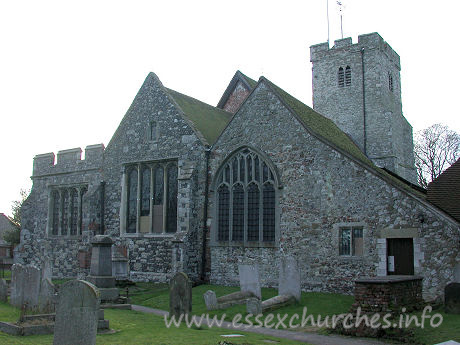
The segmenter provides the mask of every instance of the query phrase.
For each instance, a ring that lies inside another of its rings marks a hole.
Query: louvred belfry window
[[[221,241],[259,243],[273,243],[276,239],[276,201],[277,197],[275,175],[266,160],[257,153],[247,147],[232,155],[219,170],[219,175],[217,179],[216,199],[217,233],[216,240]]]

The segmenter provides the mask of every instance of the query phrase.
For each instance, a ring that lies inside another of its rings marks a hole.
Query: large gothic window
[[[88,187],[79,185],[80,186],[52,187],[50,191],[50,202],[48,228],[48,234],[52,236],[77,236],[81,235],[82,227],[82,198]]]
[[[125,184],[126,194],[124,201],[125,205],[124,222],[124,232],[133,234],[140,233],[153,233],[157,234],[170,233],[175,233],[177,230],[177,216],[178,170],[176,162],[162,162],[160,163],[152,162],[126,166],[126,180]]]
[[[248,148],[244,148],[233,155],[220,170],[217,178],[216,195],[216,241],[274,243],[276,236],[276,182],[274,173],[265,160],[258,154]]]

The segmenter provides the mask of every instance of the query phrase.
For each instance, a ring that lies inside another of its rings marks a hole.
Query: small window
[[[345,70],[345,86],[351,86],[351,70],[350,66],[347,66]]]
[[[151,121],[153,122],[150,122],[149,133],[149,139],[152,141],[156,141],[158,138],[158,127],[156,122],[155,121]]]
[[[340,87],[344,87],[344,70],[341,66],[338,71],[338,86]]]
[[[393,92],[394,91],[393,78],[391,74],[392,73],[388,73],[388,85],[390,92]]]
[[[343,256],[363,256],[363,228],[345,227],[340,229],[339,237],[339,254]]]

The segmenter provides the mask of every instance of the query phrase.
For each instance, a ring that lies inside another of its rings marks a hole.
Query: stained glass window
[[[151,176],[149,167],[145,167],[142,171],[142,177],[141,198],[141,216],[148,216],[150,213],[150,180],[151,180],[150,176]]]
[[[242,184],[236,184],[233,188],[233,219],[232,236],[232,240],[237,241],[244,241],[244,190]]]
[[[132,169],[129,174],[128,187],[128,193],[127,200],[128,198],[127,211],[127,220],[126,231],[129,233],[136,233],[137,215],[137,201],[138,179],[138,174],[136,169]]]
[[[266,183],[263,188],[263,241],[275,241],[275,189],[271,183]]]
[[[275,178],[273,171],[258,154],[246,148],[235,154],[220,170],[217,180],[217,198],[216,202],[217,212],[217,240],[222,241],[253,241],[275,242],[276,221],[275,204],[276,199]],[[232,178],[227,178],[230,169]],[[232,236],[228,236],[230,229]]]
[[[221,185],[218,191],[218,240],[221,241],[228,240],[229,236],[229,193],[230,195],[227,185]]]
[[[248,206],[248,241],[259,241],[259,187],[255,184],[251,184],[248,189],[248,202],[247,200]]]
[[[162,166],[158,166],[155,170],[155,177],[154,198],[154,205],[159,205],[163,204],[164,184],[164,177],[163,168]]]
[[[69,192],[66,188],[63,192],[63,201],[62,199],[63,205],[62,217],[61,230],[61,235],[67,235],[69,222],[68,223],[69,217]]]
[[[167,173],[168,182],[167,189],[168,187],[167,202],[167,232],[171,233],[177,231],[177,191],[178,187],[177,180],[177,165],[169,165]]]
[[[78,192],[75,188],[71,189],[71,218],[70,231],[70,235],[74,236],[77,235],[78,217],[78,210],[79,206],[78,197]]]
[[[61,203],[60,200],[60,195],[59,191],[55,190],[53,192],[53,217],[52,234],[54,235],[58,235],[59,229],[60,208]]]

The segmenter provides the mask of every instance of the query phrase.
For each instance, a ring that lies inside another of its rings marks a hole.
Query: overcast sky
[[[33,157],[37,154],[102,143],[107,144],[148,73],[154,71],[165,86],[199,99],[215,106],[237,69],[256,80],[263,75],[311,107],[311,64],[309,60],[309,46],[327,41],[326,0],[276,1],[198,1],[62,1],[0,1],[0,84],[1,146],[0,212],[10,214],[11,201],[19,198],[20,188],[30,188]],[[459,109],[457,104],[460,76],[458,38],[458,21],[460,5],[458,1],[344,0],[345,7],[343,21],[344,37],[352,37],[355,44],[359,34],[378,32],[401,57],[401,69],[403,113],[416,131],[440,121],[460,133]],[[330,32],[331,43],[340,37],[340,23],[336,1],[329,0]]]

